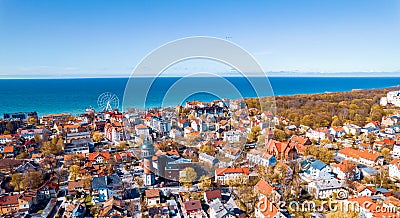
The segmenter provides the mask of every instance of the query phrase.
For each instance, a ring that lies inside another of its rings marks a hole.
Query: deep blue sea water
[[[89,79],[20,79],[0,80],[0,117],[7,112],[36,111],[40,114],[68,112],[75,114],[83,112],[85,108],[92,107],[98,110],[97,99],[100,94],[106,92],[110,92],[115,93],[119,98],[121,107],[125,88],[128,78],[91,78]],[[274,94],[279,95],[307,94],[316,93],[347,91],[354,89],[366,89],[392,87],[400,85],[400,77],[377,78],[321,77],[316,78],[306,77],[299,78],[291,77],[269,77]],[[152,107],[160,106],[162,100],[165,93],[179,78],[163,77],[165,78],[158,78],[152,87],[147,98],[147,106]],[[226,85],[220,83],[217,78],[189,78],[184,85],[178,86],[182,91],[191,88],[205,84],[217,87],[224,95],[219,97],[238,98],[237,94],[232,93],[230,88]],[[182,99],[210,101],[216,98],[213,94],[207,93],[207,90],[199,90],[199,93],[188,96],[187,93],[183,96],[179,96],[180,92],[176,92],[166,100],[164,100],[163,106],[175,106],[182,103]],[[244,78],[232,77],[226,79],[234,85],[239,91],[242,97],[256,97],[255,92]],[[141,89],[140,84],[145,82],[149,78],[140,78],[137,89]],[[267,87],[265,92],[258,95],[270,95]]]

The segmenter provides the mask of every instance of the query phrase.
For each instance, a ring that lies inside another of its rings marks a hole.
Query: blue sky
[[[0,0],[0,78],[15,77],[57,77],[128,76],[132,70],[145,55],[166,42],[187,36],[209,36],[227,38],[252,53],[266,71],[288,71],[297,73],[302,72],[400,72],[400,0],[343,0],[329,1],[313,0],[245,1],[124,1],[24,0]]]

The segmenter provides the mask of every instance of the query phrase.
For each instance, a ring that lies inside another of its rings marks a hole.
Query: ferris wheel
[[[97,100],[97,103],[100,110],[107,111],[111,111],[119,107],[119,98],[113,93],[109,92],[105,92],[101,94],[100,94]]]

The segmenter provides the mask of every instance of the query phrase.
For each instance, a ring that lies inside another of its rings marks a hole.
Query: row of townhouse
[[[344,148],[339,151],[337,155],[338,157],[353,161],[371,167],[379,165],[383,165],[384,161],[383,157],[380,153],[368,150],[363,150],[365,151],[358,150],[351,148]]]

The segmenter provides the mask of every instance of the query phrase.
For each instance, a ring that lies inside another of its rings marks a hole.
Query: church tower
[[[146,186],[150,186],[154,185],[155,181],[155,176],[153,167],[152,158],[153,157],[155,153],[153,144],[151,141],[147,140],[145,140],[141,148],[141,155],[143,159],[144,177],[144,185]]]

